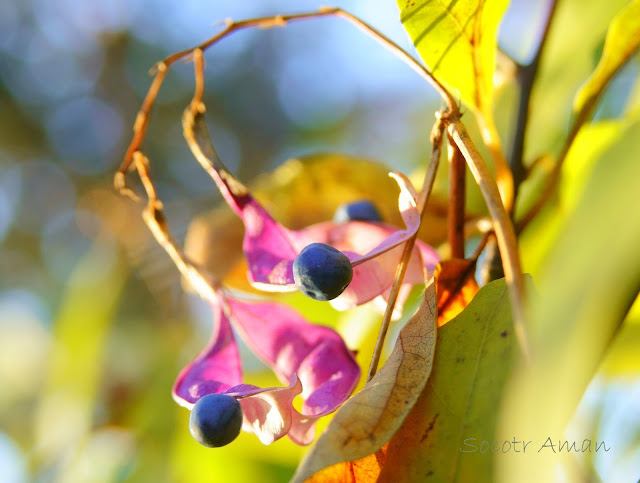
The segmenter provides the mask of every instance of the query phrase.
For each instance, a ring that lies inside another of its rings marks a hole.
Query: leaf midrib
[[[470,388],[462,415],[461,423],[457,440],[456,441],[458,446],[461,440],[464,428],[464,422],[466,421],[469,410],[471,398],[474,393],[475,386],[477,382],[478,369],[480,365],[480,358],[487,339],[487,335],[489,331],[489,327],[495,317],[496,312],[501,305],[501,302],[506,293],[506,289],[505,289],[495,303],[485,325],[482,340],[478,347],[479,347],[476,359],[476,362]],[[460,457],[459,452],[455,452],[455,458],[450,472],[451,476],[450,481],[455,481],[459,468],[459,463]]]

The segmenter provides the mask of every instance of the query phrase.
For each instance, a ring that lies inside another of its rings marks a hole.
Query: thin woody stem
[[[417,231],[416,234],[406,241],[400,262],[397,268],[395,277],[381,325],[375,348],[370,365],[368,376],[368,381],[372,379],[377,371],[384,343],[395,305],[417,237]],[[439,113],[437,113],[437,118],[431,133],[432,151],[423,183],[422,189],[420,193],[417,205],[421,218],[424,214],[425,210],[435,179],[440,158],[444,129],[444,121]]]
[[[520,65],[514,62],[516,70],[516,78],[520,87],[519,103],[515,131],[509,159],[509,163],[512,179],[513,201],[512,210],[508,210],[512,216],[521,183],[525,180],[528,174],[524,166],[523,157],[532,91],[541,59],[551,26],[558,0],[549,0],[542,30],[540,34],[534,55],[529,64],[525,65]],[[492,280],[503,276],[499,250],[495,249],[495,240],[492,240],[484,264],[482,274],[485,279]]]
[[[464,232],[465,202],[466,198],[465,193],[466,181],[465,177],[466,171],[466,165],[465,160],[460,150],[450,137],[448,145],[449,173],[449,194],[448,217],[448,239],[450,247],[450,254],[451,258],[464,258]]]
[[[193,52],[193,56],[195,80],[195,84],[194,95],[190,105],[192,112],[196,113],[202,104],[202,99],[204,91],[204,68],[203,53],[202,49],[196,48]]]
[[[506,160],[491,110],[487,108],[481,110],[480,125],[482,138],[489,149],[496,167],[496,179],[503,203],[510,214],[514,207],[518,189],[524,178],[524,168],[522,164],[522,156],[531,92],[544,46],[549,32],[552,18],[557,4],[557,0],[551,0],[548,8],[545,22],[536,53],[531,63],[526,66],[518,66],[518,79],[521,85],[521,93],[514,142],[509,162]]]
[[[132,140],[127,149],[121,166],[114,178],[114,184],[116,189],[122,193],[135,199],[136,197],[131,190],[126,187],[125,174],[130,165],[144,138],[148,127],[149,117],[150,113],[167,71],[167,66],[163,64],[158,64],[155,69],[156,73],[152,83],[146,95],[142,105],[138,113],[133,127],[134,135]]]
[[[509,292],[514,319],[514,330],[525,360],[529,361],[531,356],[524,320],[525,288],[514,228],[510,218],[501,200],[497,185],[487,167],[460,120],[454,118],[449,120],[448,133],[460,149],[482,193],[493,220],[494,229],[499,248],[502,254],[505,277]]]
[[[138,150],[133,157],[133,164],[137,170],[148,197],[148,203],[143,213],[143,218],[157,242],[169,256],[180,272],[192,285],[198,294],[204,299],[210,301],[217,300],[215,283],[211,283],[198,269],[185,258],[171,235],[164,215],[162,203],[158,199],[152,182],[148,173],[148,159]]]
[[[542,31],[535,55],[530,64],[523,66],[518,66],[517,74],[521,89],[515,135],[509,162],[505,158],[493,117],[491,112],[486,110],[481,118],[481,133],[484,141],[491,153],[496,167],[496,179],[505,208],[510,214],[514,207],[520,183],[524,180],[525,172],[522,160],[531,93],[544,47],[550,30],[551,23],[557,4],[557,0],[550,0]]]
[[[459,113],[455,100],[442,84],[420,63],[393,41],[357,17],[339,8],[323,8],[318,11],[300,14],[271,16],[251,19],[235,22],[231,20],[226,21],[226,27],[220,32],[196,47],[176,52],[155,65],[152,71],[155,75],[154,79],[139,111],[134,126],[134,136],[128,147],[121,165],[114,179],[115,188],[123,193],[131,195],[130,191],[126,188],[125,175],[132,162],[134,153],[140,149],[146,133],[152,108],[168,69],[174,63],[193,54],[195,62],[205,50],[224,38],[237,31],[249,28],[260,28],[264,29],[285,26],[289,23],[313,18],[326,17],[340,17],[347,20],[376,40],[431,84],[442,98],[446,105],[449,112]],[[202,94],[202,83],[196,90],[193,107],[200,104],[195,99],[201,100]]]
[[[517,79],[520,85],[520,95],[516,125],[514,138],[509,161],[514,179],[514,198],[517,198],[519,187],[527,175],[523,160],[523,155],[526,137],[526,128],[529,116],[530,103],[533,86],[536,78],[539,66],[557,6],[559,0],[550,0],[547,9],[542,31],[533,59],[526,65],[517,65]]]

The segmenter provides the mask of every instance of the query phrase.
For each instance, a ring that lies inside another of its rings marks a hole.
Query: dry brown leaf
[[[479,287],[475,279],[476,260],[452,259],[451,260],[443,261],[438,264],[435,275],[438,313],[438,327],[440,327],[459,314],[471,301],[479,289]]]
[[[302,461],[292,481],[301,483],[320,470],[344,461],[354,461],[375,453],[387,442],[400,426],[411,409],[425,385],[431,371],[435,348],[437,311],[435,289],[435,285],[432,281],[426,287],[423,301],[418,309],[400,333],[388,361],[363,389],[348,400],[336,414],[315,445]]]

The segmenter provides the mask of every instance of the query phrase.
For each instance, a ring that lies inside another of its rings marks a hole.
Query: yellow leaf
[[[397,0],[401,13],[401,20],[420,55],[435,77],[449,88],[454,96],[459,96],[465,104],[482,112],[489,112],[492,100],[493,78],[496,61],[496,38],[498,26],[508,4],[508,0]]]

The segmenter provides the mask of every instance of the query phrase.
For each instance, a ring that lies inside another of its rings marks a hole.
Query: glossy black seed
[[[311,298],[323,301],[334,299],[342,293],[350,282],[353,276],[353,269],[347,256],[338,250],[328,245],[321,243],[313,243],[304,248],[294,260],[293,269],[294,280],[298,289]]]
[[[242,427],[243,415],[239,402],[233,397],[220,394],[208,394],[199,399],[192,409],[189,424],[190,431],[194,439],[201,444],[208,447],[220,447],[228,444],[237,438]]]
[[[362,200],[340,205],[336,211],[333,218],[335,222],[360,221],[370,221],[379,222],[383,220],[378,210],[372,202],[367,200]]]

